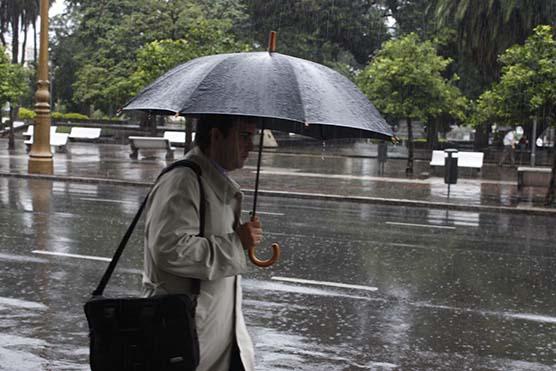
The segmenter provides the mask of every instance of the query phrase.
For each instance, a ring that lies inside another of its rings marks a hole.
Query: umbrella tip
[[[269,53],[272,53],[276,51],[276,31],[270,31],[269,37],[268,50]]]

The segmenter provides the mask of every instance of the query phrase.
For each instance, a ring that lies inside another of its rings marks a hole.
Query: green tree
[[[18,64],[12,64],[6,55],[4,47],[0,46],[0,107],[9,102],[12,108],[26,92],[27,94],[28,84],[28,74],[25,68]],[[9,149],[14,149],[13,117],[10,118]]]
[[[244,39],[254,39],[259,47],[266,48],[268,32],[273,30],[278,32],[278,51],[284,53],[311,60],[344,70],[348,66],[356,68],[365,65],[369,57],[389,36],[384,22],[385,12],[384,8],[372,0],[271,0],[267,1],[245,0],[246,10],[249,15],[249,22],[242,29]]]
[[[234,38],[233,30],[243,17],[242,7],[239,1],[229,0],[216,0],[209,2],[198,0],[67,0],[69,12],[64,22],[58,22],[57,36],[52,54],[58,68],[56,90],[64,100],[71,99],[70,105],[74,107],[89,107],[113,114],[137,89],[139,80],[130,77],[137,71],[137,51],[154,41],[186,39],[193,46],[200,46],[210,51],[209,45],[214,44],[217,38],[226,39]],[[219,39],[218,47],[226,42]],[[65,61],[70,68],[67,74]]]
[[[425,121],[443,114],[448,114],[457,119],[463,119],[466,101],[454,84],[458,76],[454,76],[449,80],[443,77],[442,73],[452,61],[438,56],[434,44],[429,41],[421,42],[416,34],[412,33],[400,39],[386,42],[371,62],[359,75],[357,79],[358,85],[380,111],[397,120],[406,119],[408,128],[408,147],[409,153],[406,171],[409,175],[413,173],[413,156],[414,148],[412,128],[412,120],[418,120]]]
[[[198,29],[190,33],[187,39],[171,40],[167,39],[148,43],[137,52],[137,68],[130,78],[133,85],[133,94],[137,93],[141,88],[172,68],[180,64],[201,56],[230,52],[247,51],[249,46],[238,42],[230,35],[210,31],[208,22],[201,22]]]
[[[487,84],[495,80],[499,75],[500,67],[497,62],[497,58],[502,52],[515,43],[523,43],[527,36],[531,34],[535,25],[555,23],[556,19],[556,5],[555,1],[537,0],[522,1],[508,0],[435,0],[435,17],[437,21],[438,27],[455,27],[461,49],[471,61],[477,64]]]
[[[450,54],[457,60],[454,66],[462,79],[459,86],[470,98],[476,98],[495,81],[499,78],[501,66],[498,62],[498,56],[509,47],[517,43],[523,43],[527,36],[531,34],[535,26],[541,24],[556,24],[556,2],[543,0],[518,1],[514,0],[433,0],[430,5],[434,10],[433,17],[436,21],[438,29],[448,27],[456,30],[455,45],[456,54]],[[475,140],[476,149],[486,146],[488,142],[488,126],[477,126]]]
[[[478,100],[478,108],[475,120],[476,124],[489,119],[512,124],[516,122],[527,122],[533,118],[539,120],[541,129],[556,122],[556,41],[554,37],[555,28],[548,25],[536,27],[533,34],[527,39],[523,45],[515,45],[504,52],[500,57],[500,61],[503,67],[500,81],[493,85],[492,89],[484,92]],[[552,203],[554,199],[555,188],[554,179],[556,172],[556,156],[555,154],[552,175],[551,186],[546,197],[547,203]],[[537,138],[532,138],[531,142],[533,146]]]

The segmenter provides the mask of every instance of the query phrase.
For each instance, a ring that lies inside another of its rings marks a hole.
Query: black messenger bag
[[[195,370],[199,362],[199,346],[195,323],[196,298],[200,287],[200,280],[194,280],[195,286],[192,295],[184,294],[159,295],[145,298],[139,297],[107,298],[103,296],[103,292],[130,236],[143,211],[150,193],[148,193],[122,240],[91,299],[86,302],[84,308],[89,327],[90,345],[90,364],[92,371],[184,371]],[[187,160],[182,160],[174,163],[163,170],[157,179],[167,172],[177,167],[190,167],[196,172],[201,194],[200,211],[200,236],[204,235],[205,210],[204,203],[204,193],[200,178],[201,170],[197,164]]]

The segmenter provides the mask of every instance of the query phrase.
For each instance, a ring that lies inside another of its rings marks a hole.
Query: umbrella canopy
[[[393,137],[392,130],[373,105],[350,80],[331,69],[320,64],[274,52],[275,33],[271,32],[269,52],[234,53],[208,56],[195,59],[174,68],[156,80],[126,104],[122,110],[140,110],[158,114],[190,116],[215,115],[229,115],[255,117],[259,118],[261,128],[291,132],[320,139],[343,138],[373,138],[389,139]],[[262,267],[272,265],[280,256],[280,247],[275,242],[272,246],[274,256],[267,260],[260,260],[255,255],[255,245],[248,249],[250,259],[255,264]],[[261,134],[260,139],[252,217],[256,214],[257,199],[263,139]]]
[[[343,138],[374,138],[390,139],[393,135],[390,127],[369,100],[349,79],[329,68],[313,62],[273,52],[250,52],[214,55],[195,59],[174,68],[153,82],[125,105],[123,110],[142,110],[158,114],[192,116],[208,114],[250,116],[261,117],[264,128],[296,133],[320,139]]]

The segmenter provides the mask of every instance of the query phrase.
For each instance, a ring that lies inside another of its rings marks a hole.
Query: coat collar
[[[186,154],[185,158],[198,164],[202,170],[202,176],[206,181],[213,189],[218,198],[223,202],[229,203],[234,198],[242,199],[242,195],[239,184],[237,183],[225,174],[202,152],[198,146],[196,146]]]

